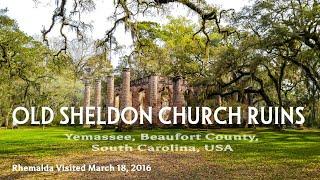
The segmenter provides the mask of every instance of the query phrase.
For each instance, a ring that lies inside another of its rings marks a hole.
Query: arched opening
[[[144,110],[146,110],[146,94],[144,89],[140,89],[138,93],[139,108],[140,108]]]
[[[160,100],[161,104],[161,108],[166,107],[170,107],[171,105],[171,93],[168,87],[167,87],[163,88],[163,89],[160,94],[161,94]],[[167,112],[163,113],[163,118],[164,120],[168,120],[170,117],[171,111],[165,111]]]

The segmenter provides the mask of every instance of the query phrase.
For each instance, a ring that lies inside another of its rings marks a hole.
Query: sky
[[[0,8],[8,8],[8,16],[16,20],[21,30],[31,36],[39,36],[43,27],[47,28],[50,24],[53,11],[55,8],[55,0],[38,0],[39,2],[35,4],[34,0],[0,0]],[[113,0],[95,0],[96,6],[95,10],[89,13],[83,15],[84,21],[92,24],[93,29],[90,31],[88,31],[88,35],[93,39],[99,39],[104,37],[105,33],[111,26],[113,22],[107,18],[113,13],[114,9],[113,4]],[[216,5],[222,8],[227,9],[232,8],[236,10],[240,10],[243,6],[249,4],[249,0],[208,0],[208,3]],[[128,33],[125,33],[124,28],[120,28],[116,31],[115,35],[120,44],[125,44],[123,45],[129,46],[132,42]],[[196,20],[196,17],[192,16],[189,11],[185,8],[180,8],[176,4],[173,8],[178,9],[172,11],[170,15],[173,16],[186,16],[192,19]],[[112,58],[114,59],[112,63],[115,67],[118,63],[118,58]],[[56,37],[59,33],[55,31],[48,37]],[[163,17],[159,16],[153,18],[163,22]],[[70,36],[74,35],[72,33]]]

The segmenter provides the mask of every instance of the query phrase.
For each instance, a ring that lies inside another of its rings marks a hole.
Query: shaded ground
[[[173,152],[161,153],[149,152],[92,152],[91,149],[92,142],[81,142],[67,141],[63,135],[64,133],[105,134],[114,134],[114,131],[108,131],[86,130],[70,128],[49,128],[44,130],[38,129],[0,130],[0,179],[77,179],[81,178],[92,179],[108,179],[112,178],[119,179],[130,179],[134,178],[151,179],[211,179],[215,178],[222,179],[319,179],[320,175],[320,132],[316,130],[274,132],[266,129],[250,130],[237,129],[215,130],[209,132],[220,134],[255,134],[260,138],[258,142],[251,143],[244,141],[223,141],[218,143],[225,144],[231,144],[235,152],[208,152],[203,150],[199,153]],[[149,164],[153,167],[151,172],[130,172],[126,173],[118,172],[93,172],[67,173],[55,172],[51,173],[29,172],[11,172],[11,165],[18,163],[26,165],[43,164],[93,164],[106,165],[111,164],[115,165],[124,163],[128,165],[133,164]],[[147,133],[158,134],[175,134],[177,131],[184,134],[209,133],[205,131],[199,132],[195,131],[177,130],[154,130]],[[146,143],[151,144],[169,144],[174,143],[187,144],[193,143],[197,148],[209,142],[205,139],[195,142],[167,142],[151,141]],[[124,142],[98,142],[98,144],[105,145],[118,145]],[[138,137],[141,131],[137,130],[135,131],[126,133]],[[129,143],[139,144],[139,141]]]

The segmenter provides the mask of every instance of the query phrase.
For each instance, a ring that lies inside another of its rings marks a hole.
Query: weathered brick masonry
[[[114,82],[114,77],[113,75],[106,77],[106,86],[105,107],[116,107],[121,110],[127,107],[132,107],[138,110],[142,108],[146,111],[148,107],[152,107],[153,121],[153,125],[163,125],[159,122],[158,115],[159,111],[163,106],[177,107],[178,112],[181,112],[182,107],[186,106],[185,93],[187,91],[197,91],[196,88],[188,87],[186,82],[181,76],[177,76],[172,78],[161,76],[155,74],[139,79],[131,80],[130,69],[125,67],[122,72],[122,81],[120,86],[115,87]],[[94,106],[97,107],[101,106],[101,80],[96,80],[95,85]],[[86,107],[90,106],[90,82],[85,79],[84,100],[83,106]],[[221,96],[217,95],[215,101],[218,106],[222,106],[222,100]],[[124,116],[129,120],[132,118],[130,113],[128,113]],[[167,118],[172,118],[172,112],[168,114]],[[178,119],[178,124],[182,120]]]

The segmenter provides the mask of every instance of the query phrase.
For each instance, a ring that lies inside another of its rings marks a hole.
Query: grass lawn
[[[58,178],[76,179],[81,176],[88,179],[111,178],[124,178],[183,179],[187,178],[202,179],[273,179],[320,179],[320,130],[296,130],[274,131],[267,129],[221,129],[204,131],[188,130],[177,130],[173,129],[167,130],[135,130],[121,133],[110,130],[99,130],[68,127],[49,127],[44,130],[40,128],[25,128],[10,130],[0,129],[0,179],[16,178],[29,179],[54,179]],[[114,164],[149,164],[153,167],[151,172],[130,172],[126,173],[120,172],[62,172],[11,172],[11,165],[20,163],[24,165],[47,164]],[[140,136],[142,132],[150,134],[174,134],[178,133],[187,134],[200,134],[204,135],[208,133],[237,135],[242,134],[255,134],[259,140],[254,142],[242,141],[209,141],[203,138],[199,141],[140,141]],[[201,149],[199,153],[189,152],[142,152],[138,151],[130,152],[93,152],[91,147],[94,143],[103,146],[116,146],[126,144],[134,146],[141,144],[156,145],[168,145],[172,144],[187,145],[193,145]],[[115,134],[131,134],[137,141],[80,141],[68,140],[64,134],[110,135]],[[231,144],[234,152],[209,152],[201,148],[206,144]]]

